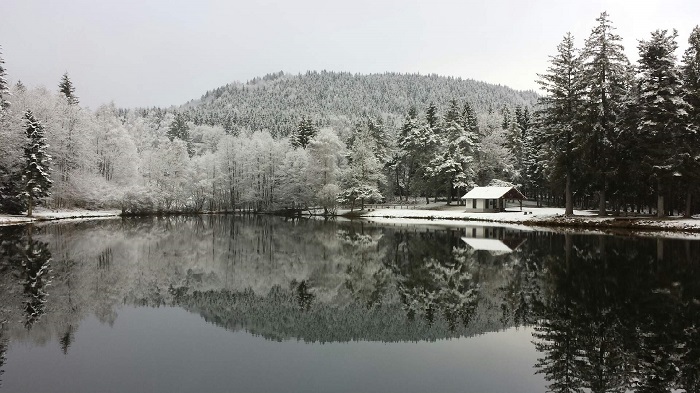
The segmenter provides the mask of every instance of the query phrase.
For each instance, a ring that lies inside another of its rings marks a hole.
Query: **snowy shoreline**
[[[117,210],[59,210],[39,209],[34,211],[33,217],[17,215],[12,215],[0,214],[0,226],[19,225],[41,222],[61,220],[82,219],[111,218],[115,218],[121,216],[121,211]]]
[[[511,209],[505,212],[495,213],[479,213],[465,212],[462,206],[447,206],[441,205],[433,208],[411,209],[397,209],[389,208],[371,209],[360,212],[357,217],[376,222],[396,222],[396,220],[419,220],[432,222],[445,220],[451,222],[458,221],[485,224],[485,223],[514,224],[534,227],[566,230],[594,231],[612,232],[617,231],[639,235],[663,232],[687,233],[700,238],[700,219],[694,218],[668,217],[661,219],[650,217],[615,217],[611,216],[601,217],[590,211],[576,210],[573,217],[564,217],[564,208],[546,208],[526,207],[523,211]]]
[[[700,219],[695,218],[668,217],[661,219],[650,217],[600,217],[589,211],[576,210],[574,217],[564,217],[564,208],[544,208],[528,207],[521,210],[510,210],[499,213],[479,213],[465,212],[462,206],[434,205],[412,206],[408,208],[372,208],[353,212],[352,218],[362,219],[378,223],[395,224],[412,224],[453,225],[457,223],[476,223],[480,225],[511,224],[534,229],[539,228],[558,229],[567,231],[608,232],[618,231],[640,235],[651,235],[658,232],[670,232],[691,234],[700,238]],[[74,219],[116,218],[121,216],[121,210],[58,210],[40,209],[31,217],[12,215],[0,215],[0,226],[11,225],[21,225],[30,223]],[[339,210],[336,215],[341,217],[351,211]],[[213,214],[208,211],[200,214]]]

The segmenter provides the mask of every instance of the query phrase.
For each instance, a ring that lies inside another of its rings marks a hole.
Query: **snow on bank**
[[[120,211],[116,210],[65,210],[55,211],[47,209],[38,209],[33,212],[33,217],[29,217],[17,215],[10,215],[0,214],[0,225],[8,225],[25,224],[40,221],[45,221],[71,219],[104,218],[119,216]]]
[[[564,217],[564,208],[546,208],[526,207],[523,211],[511,209],[505,212],[497,213],[481,213],[465,212],[463,206],[443,206],[432,207],[422,206],[411,209],[395,209],[391,208],[369,209],[363,212],[360,216],[371,221],[393,223],[407,223],[406,219],[425,221],[444,220],[451,220],[484,222],[546,227],[557,226],[564,227],[604,229],[604,230],[655,231],[700,232],[700,219],[692,218],[669,217],[662,219],[647,217],[642,218],[605,216],[601,218],[591,211],[575,210],[573,217]]]

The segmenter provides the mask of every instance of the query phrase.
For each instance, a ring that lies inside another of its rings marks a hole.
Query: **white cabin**
[[[527,198],[516,188],[508,185],[504,187],[476,187],[460,198],[465,201],[466,212],[500,212],[505,211],[508,200],[518,200],[522,208],[522,200]]]

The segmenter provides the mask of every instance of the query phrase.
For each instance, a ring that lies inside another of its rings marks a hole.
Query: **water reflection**
[[[551,391],[579,391],[584,388],[594,392],[623,391],[666,391],[680,389],[690,392],[699,390],[700,338],[698,331],[700,308],[698,280],[700,276],[700,267],[696,261],[697,245],[689,242],[667,241],[657,242],[605,237],[574,238],[566,234],[563,253],[551,254],[545,261],[546,280],[543,295],[535,304],[538,321],[536,327],[537,349],[543,354],[537,366],[550,382]],[[671,245],[663,255],[659,251],[665,242]]]
[[[227,330],[249,332],[274,341],[293,340],[324,343],[361,341],[410,342],[474,336],[516,326],[534,326],[533,341],[540,357],[536,364],[523,365],[542,375],[552,392],[665,391],[672,389],[699,391],[700,338],[698,332],[700,309],[700,247],[696,241],[553,234],[514,228],[452,228],[376,225],[364,222],[287,221],[273,217],[171,217],[0,228],[0,373],[10,341],[55,345],[65,356],[79,337],[81,321],[93,314],[103,324],[113,326],[122,306],[177,306]]]

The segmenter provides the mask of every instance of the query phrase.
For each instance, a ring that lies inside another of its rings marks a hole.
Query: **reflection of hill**
[[[307,311],[301,308],[292,291],[275,288],[265,296],[256,295],[251,291],[238,292],[222,291],[197,292],[175,296],[175,303],[189,311],[198,313],[207,321],[231,330],[243,330],[273,340],[298,339],[309,342],[385,341],[386,342],[435,340],[466,336],[471,336],[498,330],[504,327],[492,310],[476,310],[476,315],[466,327],[460,326],[452,331],[447,319],[437,316],[431,325],[427,320],[417,318],[412,320],[407,319],[405,309],[398,303],[383,304],[369,308],[354,302],[342,306],[314,301]]]
[[[114,324],[120,305],[179,306],[225,329],[247,331],[271,340],[301,340],[310,342],[385,341],[416,341],[471,336],[512,326],[534,325],[534,339],[541,356],[535,367],[548,379],[551,391],[700,391],[700,320],[700,242],[673,240],[563,235],[533,232],[519,234],[527,239],[506,256],[475,249],[463,243],[464,229],[398,227],[354,222],[286,221],[276,217],[186,216],[51,225],[34,228],[0,228],[0,372],[9,341],[29,341],[52,346],[67,354],[73,341],[80,340],[80,321],[92,314],[105,324]]]
[[[340,223],[309,220],[286,221],[276,217],[204,216],[180,216],[46,225],[34,229],[34,238],[46,245],[52,256],[49,287],[44,316],[34,323],[31,331],[11,322],[22,320],[23,290],[21,252],[28,236],[25,227],[2,228],[3,257],[0,263],[1,320],[11,321],[7,327],[10,337],[47,343],[53,341],[67,352],[83,317],[92,314],[105,324],[114,324],[120,305],[154,306],[178,304],[207,316],[227,327],[239,326],[271,338],[294,337],[311,340],[416,340],[476,334],[513,324],[501,317],[500,300],[490,298],[502,284],[501,264],[479,269],[456,252],[461,246],[458,230],[402,229],[364,223]],[[296,310],[271,293],[288,294],[278,288],[292,288],[297,283],[304,283],[309,296],[307,311]],[[238,309],[244,307],[246,314],[226,312],[219,303]],[[242,294],[257,307],[249,308],[237,301]],[[188,288],[175,300],[172,288]],[[338,332],[322,332],[335,327],[338,319]],[[206,303],[194,293],[206,294]]]

